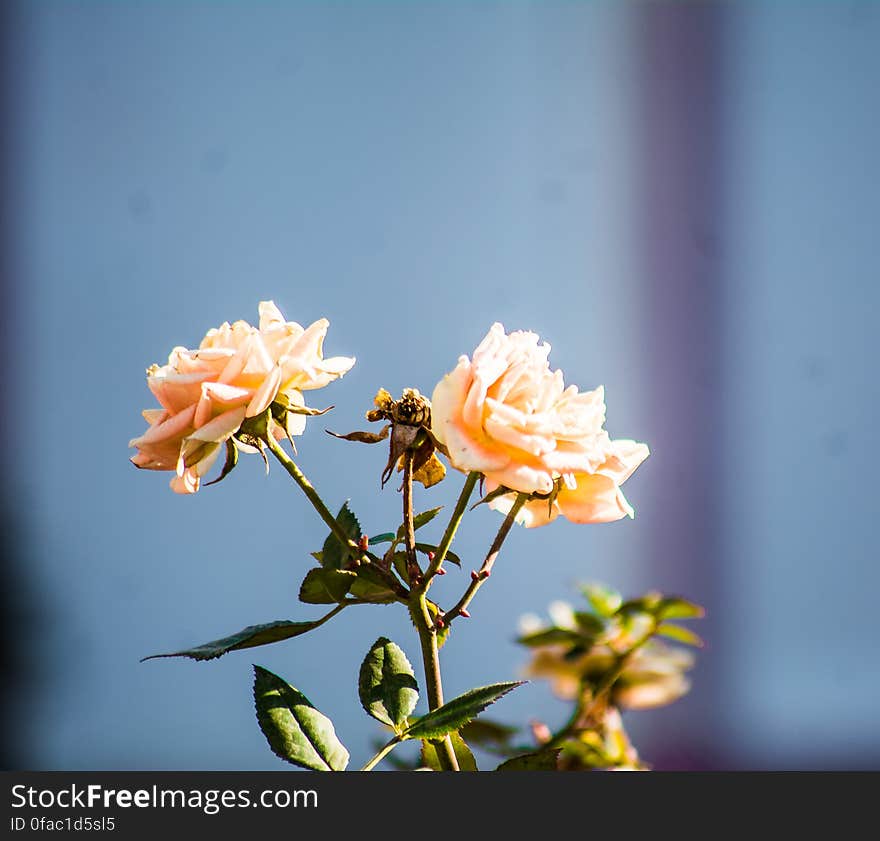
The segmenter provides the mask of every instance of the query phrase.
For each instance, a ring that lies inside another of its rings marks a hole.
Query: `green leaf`
[[[415,707],[419,696],[418,685],[411,665],[403,651],[394,643],[381,636],[373,645],[360,667],[358,689],[361,703],[366,712],[375,719],[394,728],[398,734]]]
[[[331,532],[325,541],[322,551],[321,563],[324,568],[341,569],[351,558],[351,549],[340,541],[336,534]],[[349,508],[347,501],[342,507],[337,515],[336,520],[346,535],[354,542],[358,542],[361,536],[361,530],[360,525],[356,517]]]
[[[598,615],[609,618],[619,609],[623,602],[621,594],[611,589],[598,584],[590,584],[583,587],[582,591]]]
[[[375,545],[377,544],[394,542],[396,538],[394,533],[384,533],[374,536],[369,539],[369,545]]]
[[[407,566],[407,553],[403,551],[393,553],[392,561],[395,569],[400,577],[406,584],[410,584],[409,574]]]
[[[602,736],[594,730],[581,732],[578,739],[571,739],[565,742],[561,751],[568,765],[573,761],[585,769],[596,768],[610,769],[619,763],[619,758],[611,755]]]
[[[349,753],[337,738],[332,722],[314,707],[301,692],[276,675],[254,664],[255,677],[253,691],[258,723],[272,750],[279,757],[295,765],[318,771],[342,771],[348,766]]]
[[[577,611],[574,615],[575,620],[581,632],[581,636],[595,637],[604,632],[606,628],[606,622],[602,619],[592,613]]]
[[[323,624],[324,619],[308,622],[293,622],[284,620],[258,625],[249,626],[235,634],[189,649],[171,653],[157,654],[142,658],[141,662],[153,659],[173,657],[186,657],[199,661],[215,659],[231,651],[269,644],[304,634]]]
[[[705,615],[705,609],[694,603],[679,597],[667,597],[662,599],[656,609],[655,614],[659,620],[671,619],[700,618]]]
[[[539,751],[514,757],[500,764],[495,770],[499,771],[554,771],[558,770],[557,766],[560,748],[553,748]]]
[[[636,613],[646,613],[651,615],[655,615],[662,601],[662,594],[655,592],[650,592],[638,598],[625,601],[618,609],[618,615],[628,615]]]
[[[458,730],[478,715],[481,711],[518,686],[522,685],[524,681],[499,683],[471,690],[455,698],[414,722],[405,732],[406,738],[435,739],[441,738],[454,731]]]
[[[459,771],[478,771],[476,761],[471,751],[459,732],[455,731],[449,734],[452,743],[453,751],[458,761]],[[422,740],[420,753],[422,765],[427,767],[434,771],[439,771],[443,770],[438,757],[436,744],[428,740]]]
[[[581,636],[578,632],[562,628],[552,627],[521,636],[517,640],[518,643],[532,647],[536,647],[554,644],[574,644],[581,641]]]
[[[398,600],[396,593],[390,587],[380,571],[372,564],[360,564],[357,570],[355,579],[351,586],[351,595],[357,598],[377,604],[387,604]]]
[[[413,519],[414,530],[418,530],[436,517],[442,509],[442,506],[418,513]],[[405,535],[405,524],[401,524],[397,531],[397,539],[403,539]]]
[[[481,717],[463,726],[460,731],[461,735],[469,742],[482,747],[498,749],[506,746],[519,730],[519,728],[503,724]]]
[[[693,647],[702,648],[704,643],[701,637],[689,629],[682,626],[671,623],[663,622],[657,628],[656,633],[663,636]]]
[[[416,543],[415,548],[425,554],[432,552],[436,554],[439,548],[437,545],[422,543]],[[447,551],[443,561],[448,561],[459,567],[461,566],[461,560],[459,556],[450,550]]]
[[[330,568],[313,568],[306,574],[299,591],[299,600],[304,603],[311,604],[330,604],[342,602],[356,580],[356,574],[350,571]]]

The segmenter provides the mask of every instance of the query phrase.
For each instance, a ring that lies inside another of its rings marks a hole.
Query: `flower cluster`
[[[421,685],[403,648],[380,636],[367,653],[358,672],[358,695],[365,712],[394,734],[361,769],[370,770],[406,741],[421,744],[417,767],[433,770],[478,770],[466,738],[506,758],[499,770],[561,770],[645,768],[625,731],[619,710],[666,705],[688,691],[692,655],[658,641],[657,636],[698,647],[699,637],[673,620],[701,617],[702,608],[683,599],[654,593],[624,602],[620,594],[594,586],[584,589],[590,608],[578,611],[562,602],[551,607],[552,626],[537,621],[518,641],[533,651],[527,675],[551,680],[555,693],[575,704],[567,723],[554,733],[542,722],[532,722],[537,751],[512,741],[517,728],[483,722],[482,737],[473,719],[524,681],[496,681],[444,701],[439,654],[458,618],[470,619],[472,601],[490,576],[515,521],[532,528],[562,517],[576,523],[605,523],[634,515],[620,487],[649,454],[645,443],[611,438],[605,430],[604,390],[581,391],[549,366],[550,347],[529,331],[508,332],[496,322],[470,357],[466,356],[434,388],[431,401],[416,388],[404,388],[399,398],[380,387],[365,419],[383,426],[331,436],[361,443],[388,442],[381,486],[398,471],[403,515],[379,529],[364,526],[346,501],[335,515],[281,443],[305,432],[306,417],[329,411],[308,407],[303,393],[323,387],[348,372],[356,360],[346,357],[323,358],[323,343],[330,323],[322,318],[306,328],[286,320],[271,300],[260,303],[258,327],[241,320],[209,330],[197,348],[174,347],[165,365],[147,369],[147,384],[160,406],[143,412],[149,429],[129,444],[138,451],[131,460],[139,468],[173,472],[173,491],[194,494],[225,448],[226,460],[216,482],[230,474],[241,451],[272,455],[296,484],[329,531],[300,584],[297,600],[305,605],[324,605],[325,615],[305,621],[277,620],[254,625],[198,646],[145,658],[181,657],[208,661],[237,650],[278,643],[313,631],[346,610],[365,605],[403,605],[418,636],[425,682]],[[294,765],[318,771],[345,770],[351,757],[330,720],[287,680],[255,664],[253,692],[257,722],[274,754]],[[505,515],[477,568],[465,576],[459,599],[445,607],[428,596],[436,579],[464,562],[451,546],[464,516],[483,502]],[[441,535],[431,536],[431,525],[444,506],[416,512],[415,483],[429,490],[448,474],[441,457],[467,476]],[[415,714],[423,690],[428,712]],[[479,485],[481,499],[470,504]]]
[[[285,426],[277,434],[298,435],[304,431],[306,419],[303,391],[320,388],[348,372],[356,360],[344,357],[323,358],[322,346],[330,322],[323,318],[304,328],[295,322],[287,322],[271,300],[259,304],[259,329],[241,320],[209,330],[196,350],[174,347],[165,366],[153,365],[147,370],[147,384],[161,407],[142,412],[149,425],[148,431],[128,444],[139,451],[131,460],[138,468],[175,471],[170,487],[178,493],[196,493],[202,478],[216,461],[225,442],[232,440],[240,449],[251,450],[248,445],[232,438],[246,420],[260,415],[277,400],[285,407]]]
[[[516,517],[525,527],[543,526],[561,515],[575,523],[606,523],[634,513],[619,487],[649,454],[647,445],[630,440],[612,440],[604,429],[605,411],[603,387],[581,393],[575,385],[565,386],[562,371],[550,369],[548,357],[551,348],[534,333],[519,331],[509,334],[496,322],[470,358],[461,356],[456,368],[437,384],[432,396],[433,434],[448,452],[452,465],[461,470],[483,473],[489,493],[507,489],[513,493],[494,494],[490,506],[506,513],[512,508],[517,492],[531,495]]]

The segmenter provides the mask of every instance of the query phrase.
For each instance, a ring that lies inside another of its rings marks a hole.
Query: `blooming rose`
[[[281,395],[291,407],[305,406],[302,390],[320,388],[347,372],[356,360],[343,357],[323,359],[322,345],[330,322],[322,318],[305,329],[295,322],[286,322],[273,301],[259,303],[260,324],[258,329],[241,320],[209,330],[197,350],[174,347],[165,366],[152,365],[148,370],[148,386],[162,407],[143,411],[150,428],[128,445],[139,450],[131,460],[139,468],[176,471],[170,487],[178,493],[193,493],[199,489],[200,480],[218,458],[223,445],[241,426],[245,419],[261,414]],[[292,435],[303,433],[306,415],[289,413],[286,431]]]
[[[531,332],[517,331],[508,335],[501,324],[495,323],[472,357],[461,356],[456,368],[437,384],[432,397],[432,432],[448,450],[451,463],[460,470],[483,472],[489,492],[503,486],[517,492],[556,495],[526,502],[516,519],[527,527],[547,524],[560,515],[579,523],[609,522],[634,513],[618,487],[650,453],[645,444],[627,440],[611,440],[604,429],[605,411],[603,387],[581,393],[576,386],[565,387],[561,370],[551,371],[548,360],[550,347]],[[506,513],[513,506],[514,494],[495,498],[489,505]]]

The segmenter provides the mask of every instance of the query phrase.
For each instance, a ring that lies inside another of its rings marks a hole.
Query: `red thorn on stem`
[[[474,581],[479,581],[481,577],[480,573],[477,572],[473,570],[471,572],[471,576]]]
[[[435,557],[435,553],[432,551],[427,552],[427,557],[429,561],[433,561]]]
[[[437,616],[435,620],[435,628],[441,628],[445,627],[445,623],[442,617],[441,616]]]
[[[486,569],[481,572],[481,574],[482,578],[487,579],[491,574],[490,570]]]
[[[367,535],[362,535],[359,540],[358,547],[362,552],[367,552],[369,544],[369,539]]]
[[[444,575],[446,574],[446,570],[441,566],[436,570],[436,574],[439,575]]]
[[[470,618],[470,614],[468,610],[464,608],[459,609],[459,615],[465,618]]]

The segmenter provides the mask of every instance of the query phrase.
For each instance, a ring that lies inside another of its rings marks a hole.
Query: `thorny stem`
[[[418,564],[415,545],[415,534],[412,496],[413,488],[413,454],[410,450],[404,454],[403,501],[403,516],[404,536],[407,561],[407,569],[411,585],[416,585],[421,577],[421,570]]]
[[[433,559],[430,563],[425,573],[423,585],[419,588],[422,592],[426,592],[433,578],[444,561],[467,507],[470,498],[481,474],[476,471],[472,471],[468,475],[443,536]]]
[[[340,542],[351,550],[355,559],[359,558],[363,561],[372,561],[388,586],[404,603],[410,594],[390,572],[382,566],[381,560],[368,551],[364,551],[346,534],[303,473],[283,449],[270,433],[264,439],[272,452],[303,491],[318,513]],[[353,599],[348,603],[354,603]]]
[[[436,630],[431,619],[423,589],[413,589],[410,596],[409,606],[412,619],[419,636],[430,712],[443,705],[443,695]],[[404,455],[403,503],[403,518],[407,560],[411,583],[416,584],[415,575],[422,576],[416,560],[412,495],[413,452],[407,451]],[[456,771],[460,770],[449,736],[435,743],[439,762],[442,769]]]
[[[442,616],[444,624],[448,625],[465,610],[476,593],[489,576],[503,544],[520,510],[529,497],[527,493],[518,493],[514,503],[501,525],[491,546],[479,570],[473,574],[471,583],[457,604]]]
[[[436,631],[431,620],[424,594],[415,594],[410,606],[411,615],[419,636],[427,689],[429,712],[443,705],[443,694]],[[441,740],[434,742],[437,752],[438,759],[443,770],[459,771],[458,762],[453,749],[450,737],[448,736]]]

